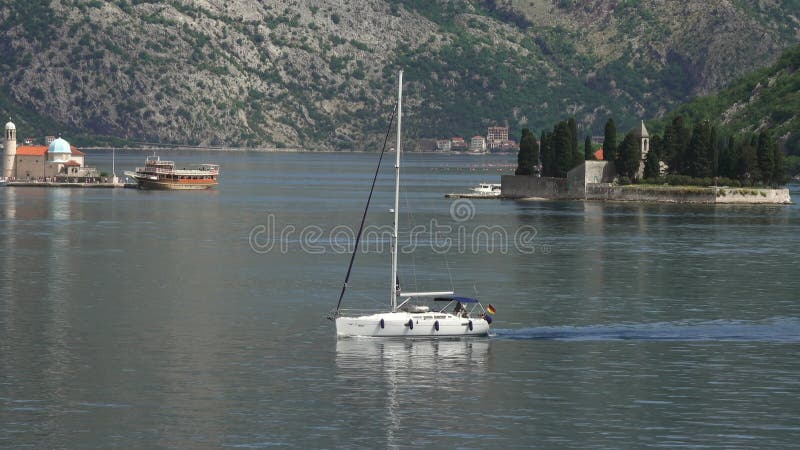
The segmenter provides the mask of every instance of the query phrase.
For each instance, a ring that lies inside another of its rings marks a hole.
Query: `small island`
[[[627,133],[621,143],[617,143],[614,119],[607,120],[601,149],[595,147],[587,135],[582,154],[578,152],[577,133],[574,119],[560,122],[550,131],[543,131],[538,142],[530,129],[522,129],[516,174],[501,177],[502,198],[523,199],[620,201],[716,204],[791,204],[783,153],[766,130],[755,134],[718,139],[716,128],[708,120],[699,121],[690,130],[678,115],[666,127],[663,134],[651,136],[644,123]]]
[[[112,178],[107,174],[85,164],[85,154],[61,137],[45,136],[44,145],[35,145],[32,138],[25,139],[22,146],[17,146],[17,131],[16,126],[9,117],[9,122],[5,124],[5,129],[0,181],[10,186],[59,187],[124,187],[118,181],[112,170]]]

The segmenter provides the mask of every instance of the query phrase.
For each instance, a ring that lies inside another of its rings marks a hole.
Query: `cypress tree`
[[[570,162],[569,166],[567,170],[569,170],[581,163],[583,159],[579,153],[578,148],[578,137],[577,126],[574,118],[570,117],[568,120],[568,124],[570,140]]]
[[[555,150],[556,162],[556,169],[555,176],[560,177],[565,177],[567,173],[572,167],[572,146],[570,132],[567,122],[561,121],[556,126],[553,133],[554,137],[553,142],[553,146]]]
[[[685,156],[690,138],[690,130],[684,126],[684,122],[682,116],[676,116],[666,128],[664,133],[663,150],[661,157],[668,165],[671,173],[686,173],[686,160]]]
[[[518,175],[531,175],[535,173],[539,157],[538,146],[535,137],[527,127],[522,130],[522,135],[520,141],[520,150],[518,156],[518,166],[515,173]]]
[[[709,122],[705,120],[696,124],[692,132],[691,137],[683,158],[684,162],[683,167],[685,167],[684,174],[695,177],[709,177],[713,176],[713,160],[711,156],[715,150],[715,145],[712,141],[714,133]]]
[[[709,157],[711,161],[711,176],[716,177],[719,175],[719,163],[720,145],[717,139],[717,130],[715,126],[711,125],[711,132],[709,146],[711,153]]]
[[[683,165],[684,171],[687,164],[686,157],[685,157],[691,136],[691,131],[689,127],[685,125],[683,118],[679,116],[676,127],[676,133],[677,139],[676,144],[676,156],[678,160],[676,165],[679,169]]]
[[[677,171],[673,161],[674,159],[676,138],[671,124],[668,124],[665,128],[661,145],[661,151],[660,155],[662,160],[667,164],[669,172],[674,173]]]
[[[660,175],[660,166],[659,162],[660,160],[659,156],[662,142],[660,135],[654,135],[650,141],[650,148],[646,158],[643,177],[646,179],[657,179]]]
[[[641,157],[640,142],[636,132],[629,132],[625,137],[619,147],[618,152],[618,158],[616,161],[616,167],[619,174],[627,177],[633,180],[637,174]]]
[[[784,155],[777,143],[773,142],[772,144],[773,162],[772,178],[771,183],[776,186],[785,184],[787,180],[785,161]]]
[[[756,151],[757,155],[758,165],[761,175],[761,181],[767,184],[772,183],[775,175],[773,172],[775,164],[774,163],[774,158],[773,143],[769,134],[765,131],[761,131],[758,136],[757,149]]]
[[[615,124],[613,118],[609,118],[605,126],[604,135],[603,147],[604,157],[605,160],[617,160],[616,132]]]
[[[521,133],[520,146],[518,154],[518,163],[517,167],[515,171],[515,175],[530,175],[531,173],[530,161],[531,157],[531,150],[524,142],[529,132],[528,128],[524,128]]]
[[[555,167],[556,165],[554,152],[552,142],[552,135],[544,129],[541,134],[540,144],[541,148],[542,170],[544,176],[551,177],[555,176]]]
[[[592,147],[590,135],[586,135],[584,143],[584,160],[595,160],[594,155],[592,151]]]
[[[648,155],[649,156],[652,152],[658,161],[663,160],[663,140],[661,136],[655,133],[650,139],[650,149]]]
[[[731,136],[727,141],[727,145],[721,149],[719,156],[718,175],[727,178],[737,178],[738,155],[735,146],[735,139]]]
[[[737,173],[740,179],[744,182],[748,181],[752,183],[753,181],[761,178],[758,162],[756,147],[753,143],[753,139],[745,139],[742,143],[738,145],[738,158]]]

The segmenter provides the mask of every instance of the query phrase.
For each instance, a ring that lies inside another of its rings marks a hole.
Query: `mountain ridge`
[[[406,69],[408,140],[480,133],[491,124],[507,124],[514,134],[523,127],[538,129],[573,114],[582,130],[598,132],[609,115],[618,119],[621,127],[636,124],[639,119],[661,115],[693,96],[716,91],[745,72],[771,64],[800,34],[800,4],[795,1],[753,1],[689,2],[684,6],[652,1],[425,1],[337,0],[277,2],[226,1],[56,0],[46,3],[10,1],[0,7],[3,84],[0,106],[14,114],[32,134],[61,131],[88,137],[99,135],[137,141],[248,147],[371,148],[379,140],[393,101],[394,72]]]

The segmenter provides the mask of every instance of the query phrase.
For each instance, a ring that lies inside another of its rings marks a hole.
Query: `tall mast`
[[[398,289],[397,282],[398,254],[398,238],[399,196],[401,140],[402,102],[402,85],[403,71],[399,71],[398,94],[397,119],[396,155],[395,172],[395,187],[394,210],[394,222],[391,247],[392,257],[390,301],[392,313],[396,310],[397,306]]]

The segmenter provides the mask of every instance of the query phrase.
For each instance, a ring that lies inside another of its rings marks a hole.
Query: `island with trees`
[[[598,151],[589,136],[585,137],[582,149],[578,146],[579,138],[574,118],[562,121],[549,130],[543,130],[538,139],[530,129],[522,129],[516,173],[502,178],[502,196],[509,198],[524,198],[713,203],[792,203],[785,185],[788,180],[784,154],[767,129],[756,133],[722,136],[715,125],[705,119],[689,125],[682,116],[676,116],[664,126],[663,133],[651,135],[643,123],[619,139],[613,118],[608,119],[604,131],[602,150]]]

